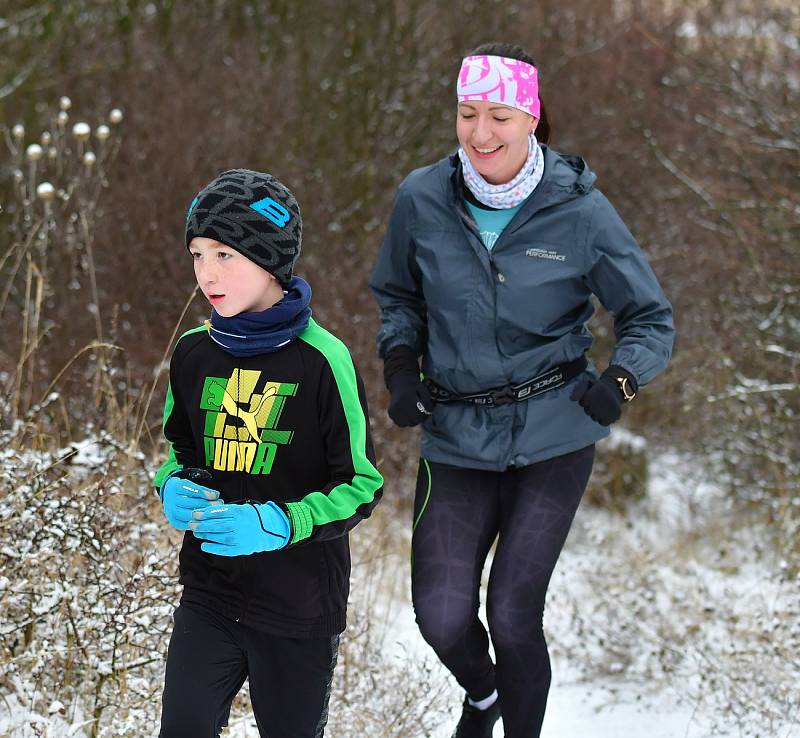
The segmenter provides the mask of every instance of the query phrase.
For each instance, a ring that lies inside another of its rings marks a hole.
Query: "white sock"
[[[481,700],[477,701],[472,700],[468,695],[467,697],[468,703],[472,706],[482,711],[487,709],[493,705],[497,701],[498,695],[496,688],[492,693],[492,694],[485,698]]]

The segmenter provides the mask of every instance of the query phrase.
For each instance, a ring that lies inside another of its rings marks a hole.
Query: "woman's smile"
[[[499,146],[489,148],[483,147],[472,146],[472,148],[478,158],[483,159],[489,159],[499,152],[503,145],[497,145]]]

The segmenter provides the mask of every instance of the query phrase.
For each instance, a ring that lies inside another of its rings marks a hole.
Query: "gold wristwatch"
[[[630,402],[636,395],[636,391],[632,389],[630,381],[628,377],[615,377],[617,383],[623,396],[624,402]]]

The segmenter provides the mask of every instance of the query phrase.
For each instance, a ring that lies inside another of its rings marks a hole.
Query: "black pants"
[[[239,624],[199,605],[183,603],[176,609],[167,660],[165,687],[163,694],[160,738],[217,738],[221,729],[227,724],[231,703],[245,681],[249,677],[250,696],[259,733],[264,738],[322,738],[327,720],[327,708],[338,645],[338,637],[293,639],[267,634]]]
[[[467,693],[476,701],[498,691],[506,738],[535,738],[540,735],[551,678],[550,664],[542,623],[547,587],[591,473],[594,456],[593,446],[525,467],[498,472],[464,469],[421,460],[416,491],[412,548],[412,598],[420,632]],[[494,539],[498,539],[488,585],[487,618],[497,663],[493,665],[488,650],[488,635],[478,616],[481,572]]]

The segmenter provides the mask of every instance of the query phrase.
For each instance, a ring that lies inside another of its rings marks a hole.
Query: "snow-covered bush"
[[[164,545],[164,526],[152,516],[148,476],[138,464],[132,467],[116,448],[100,439],[96,444],[54,453],[15,452],[9,449],[2,454],[0,577],[0,691],[6,704],[18,707],[5,721],[0,716],[0,734],[17,736],[38,735],[34,726],[61,721],[72,727],[83,724],[81,736],[127,736],[152,734],[154,706],[158,701],[165,646],[176,591],[174,547]]]
[[[0,486],[0,613],[0,735],[21,738],[46,735],[50,738],[149,738],[157,733],[165,659],[173,611],[178,602],[177,563],[180,535],[166,524],[150,484],[154,464],[145,467],[139,457],[130,458],[121,445],[105,434],[54,452],[14,451],[14,439],[8,432],[1,437],[0,468],[4,469]],[[354,537],[353,595],[349,611],[349,627],[342,638],[331,706],[329,735],[398,738],[427,735],[441,718],[445,678],[432,660],[401,652],[394,642],[401,635],[385,627],[396,606],[405,607],[407,534],[390,508],[359,529]],[[233,704],[229,734],[255,735],[246,688]]]

